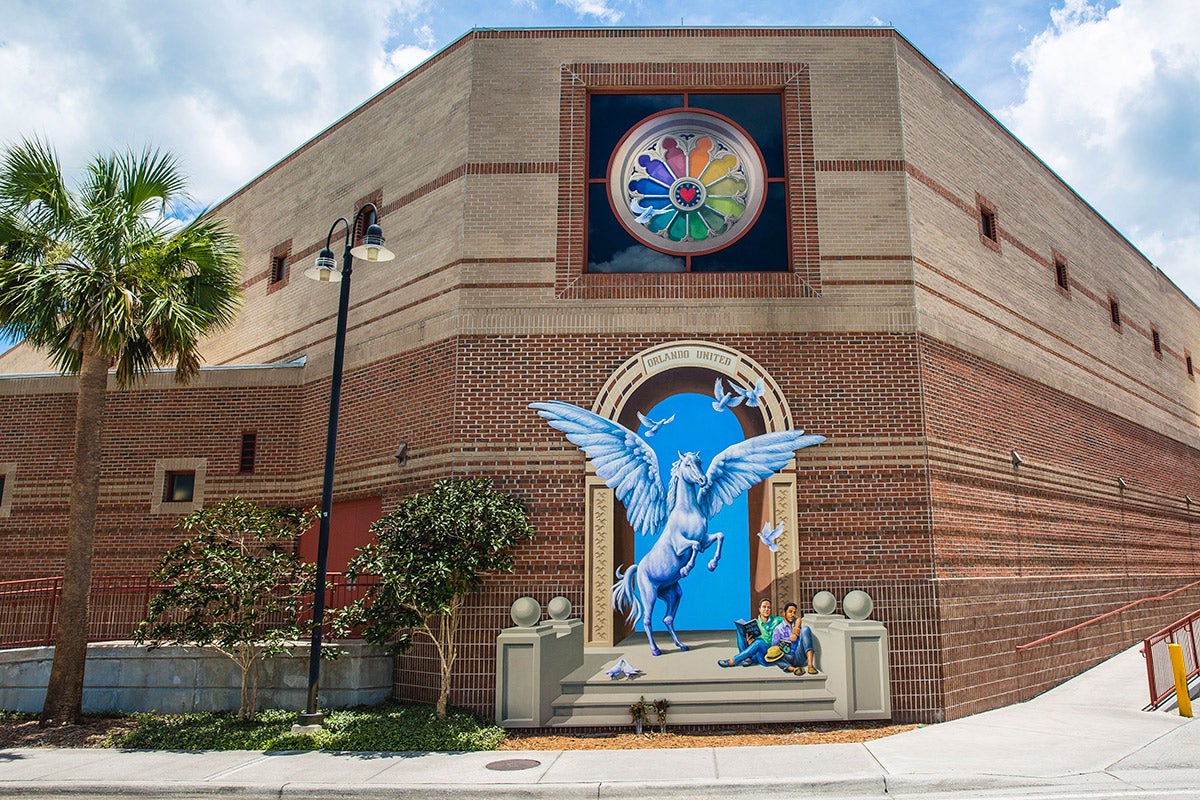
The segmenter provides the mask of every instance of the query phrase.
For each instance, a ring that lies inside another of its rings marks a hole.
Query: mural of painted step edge
[[[842,613],[837,613],[838,601],[830,591],[818,592],[800,621],[811,630],[816,674],[809,674],[803,667],[787,673],[779,667],[786,659],[729,668],[718,665],[718,661],[732,659],[740,645],[732,621],[729,631],[690,632],[688,650],[670,650],[655,658],[649,654],[643,637],[631,637],[616,647],[584,647],[584,621],[572,617],[572,605],[565,597],[555,597],[546,604],[545,619],[539,601],[531,597],[516,598],[510,612],[514,625],[501,631],[497,638],[495,721],[510,728],[609,726],[629,725],[629,707],[644,696],[670,701],[672,724],[748,724],[768,722],[890,719],[891,711],[888,640],[885,625],[870,618],[875,606],[867,592],[851,591],[841,601]]]

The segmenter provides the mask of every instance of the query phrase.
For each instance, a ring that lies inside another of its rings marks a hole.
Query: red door
[[[331,513],[327,573],[343,573],[349,561],[356,554],[357,549],[373,541],[370,525],[382,516],[382,500],[379,496],[333,503]],[[315,564],[317,557],[319,525],[315,524],[301,535],[299,543],[299,552],[302,559]]]

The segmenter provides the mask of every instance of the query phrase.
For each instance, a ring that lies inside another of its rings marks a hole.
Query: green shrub
[[[296,712],[276,709],[262,711],[254,721],[240,720],[235,713],[200,713],[177,715],[138,715],[139,724],[135,730],[114,737],[108,744],[114,747],[137,749],[403,751],[493,751],[505,737],[503,730],[465,711],[451,710],[444,719],[438,720],[434,707],[388,702],[378,706],[326,712],[326,728],[313,735],[293,735],[289,730],[297,718]]]

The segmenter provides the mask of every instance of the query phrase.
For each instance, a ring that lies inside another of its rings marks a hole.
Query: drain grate
[[[529,769],[540,766],[541,762],[533,759],[504,759],[486,764],[487,769],[499,771],[513,771]]]

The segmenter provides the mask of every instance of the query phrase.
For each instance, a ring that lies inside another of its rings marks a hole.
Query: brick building
[[[1088,205],[893,29],[478,30],[468,33],[217,206],[240,234],[245,255],[245,307],[234,328],[205,344],[207,367],[192,385],[177,388],[166,374],[108,399],[96,574],[144,574],[174,540],[173,523],[203,502],[236,494],[263,502],[316,503],[320,487],[337,289],[301,279],[334,219],[374,201],[396,261],[355,268],[337,463],[332,569],[366,536],[365,524],[405,494],[445,475],[485,475],[526,500],[539,533],[513,573],[493,580],[470,615],[454,702],[487,714],[493,705],[494,641],[515,596],[568,597],[587,623],[590,643],[616,642],[628,631],[607,606],[613,566],[628,561],[630,533],[580,452],[527,408],[535,400],[563,400],[627,422],[665,393],[662,375],[707,393],[714,380],[767,387],[761,409],[736,412],[749,431],[801,427],[829,438],[751,494],[749,516],[787,522],[783,546],[771,564],[754,554],[732,619],[763,592],[780,600],[866,589],[890,632],[892,705],[897,719],[936,721],[1031,697],[1195,608],[1200,591],[1188,590],[1026,650],[1015,647],[1196,580],[1200,413],[1191,354],[1200,344],[1200,310]],[[58,574],[65,542],[74,381],[46,374],[38,355],[19,347],[0,358],[0,391],[12,422],[0,431],[0,555],[7,579]],[[716,225],[647,238],[658,211],[628,212],[610,180],[659,122],[687,112],[734,151],[754,196]],[[401,697],[432,698],[434,663],[419,650],[399,662],[396,691]],[[191,501],[167,491],[179,475],[195,477]]]

